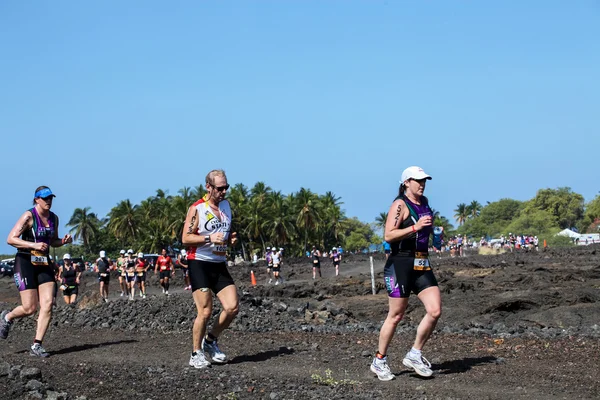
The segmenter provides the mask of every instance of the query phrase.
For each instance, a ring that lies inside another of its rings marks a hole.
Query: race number
[[[421,252],[417,252],[415,253],[414,264],[414,270],[426,271],[431,269],[429,260],[428,253]]]
[[[31,263],[34,265],[39,266],[43,266],[48,265],[48,257],[43,253],[32,249],[31,254]]]
[[[226,254],[227,249],[227,245],[214,245],[212,252],[214,254],[220,256],[225,256]]]

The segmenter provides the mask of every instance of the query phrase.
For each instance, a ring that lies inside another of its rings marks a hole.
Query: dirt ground
[[[118,295],[116,278],[112,280],[110,303],[99,303],[95,278],[86,274],[78,305],[69,308],[59,299],[44,346],[52,355],[44,360],[27,355],[35,331],[35,316],[15,323],[8,339],[0,342],[0,398],[103,399],[195,399],[199,398],[242,399],[376,398],[385,399],[600,399],[600,247],[589,247],[485,256],[470,254],[463,258],[432,258],[442,294],[443,313],[435,332],[423,351],[435,370],[432,378],[424,379],[402,366],[402,358],[414,341],[415,328],[425,312],[418,299],[412,298],[405,318],[399,326],[387,357],[397,379],[381,383],[368,369],[377,345],[378,331],[387,313],[387,296],[382,282],[383,256],[375,256],[376,294],[372,296],[369,257],[361,255],[344,257],[340,277],[334,277],[332,264],[323,262],[323,278],[313,282],[310,259],[286,259],[282,272],[287,280],[281,286],[268,285],[264,264],[230,267],[240,290],[240,314],[219,341],[230,362],[199,371],[187,366],[191,349],[191,325],[196,314],[190,292],[184,290],[178,274],[168,297],[162,294],[153,275],[150,279],[149,298],[126,301]],[[0,279],[0,309],[16,306],[18,293],[10,278]],[[250,270],[255,271],[259,286],[250,286]]]

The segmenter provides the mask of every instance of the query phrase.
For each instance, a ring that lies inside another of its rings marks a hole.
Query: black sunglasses
[[[219,187],[212,185],[211,186],[215,189],[220,192],[228,190],[230,186],[228,183],[227,185],[223,186],[219,186]]]
[[[50,196],[46,197],[42,197],[40,198],[46,202],[48,202],[52,200],[53,198],[53,196]]]

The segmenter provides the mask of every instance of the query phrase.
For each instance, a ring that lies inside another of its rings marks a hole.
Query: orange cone
[[[251,271],[251,282],[252,286],[256,286],[257,284],[257,282],[253,271]]]
[[[546,248],[547,248],[547,243],[545,239],[544,238],[543,247]]]

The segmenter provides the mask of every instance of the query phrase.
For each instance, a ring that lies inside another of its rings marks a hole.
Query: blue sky
[[[102,217],[122,198],[138,202],[161,188],[174,195],[181,187],[202,184],[205,174],[213,168],[225,168],[230,182],[252,185],[259,180],[286,194],[304,187],[322,194],[329,190],[342,197],[347,215],[369,222],[388,208],[396,193],[402,169],[418,164],[434,177],[426,191],[432,205],[450,218],[457,203],[477,200],[483,204],[505,197],[527,200],[540,188],[569,186],[590,201],[599,191],[598,167],[600,91],[600,6],[597,1],[504,1],[500,2],[332,1],[106,1],[1,2],[0,7],[0,76],[0,133],[3,194],[0,198],[0,233],[7,235],[20,214],[30,206],[34,188],[45,183],[58,195],[53,208],[64,225],[76,207],[89,207]],[[0,254],[13,251],[2,240]]]

